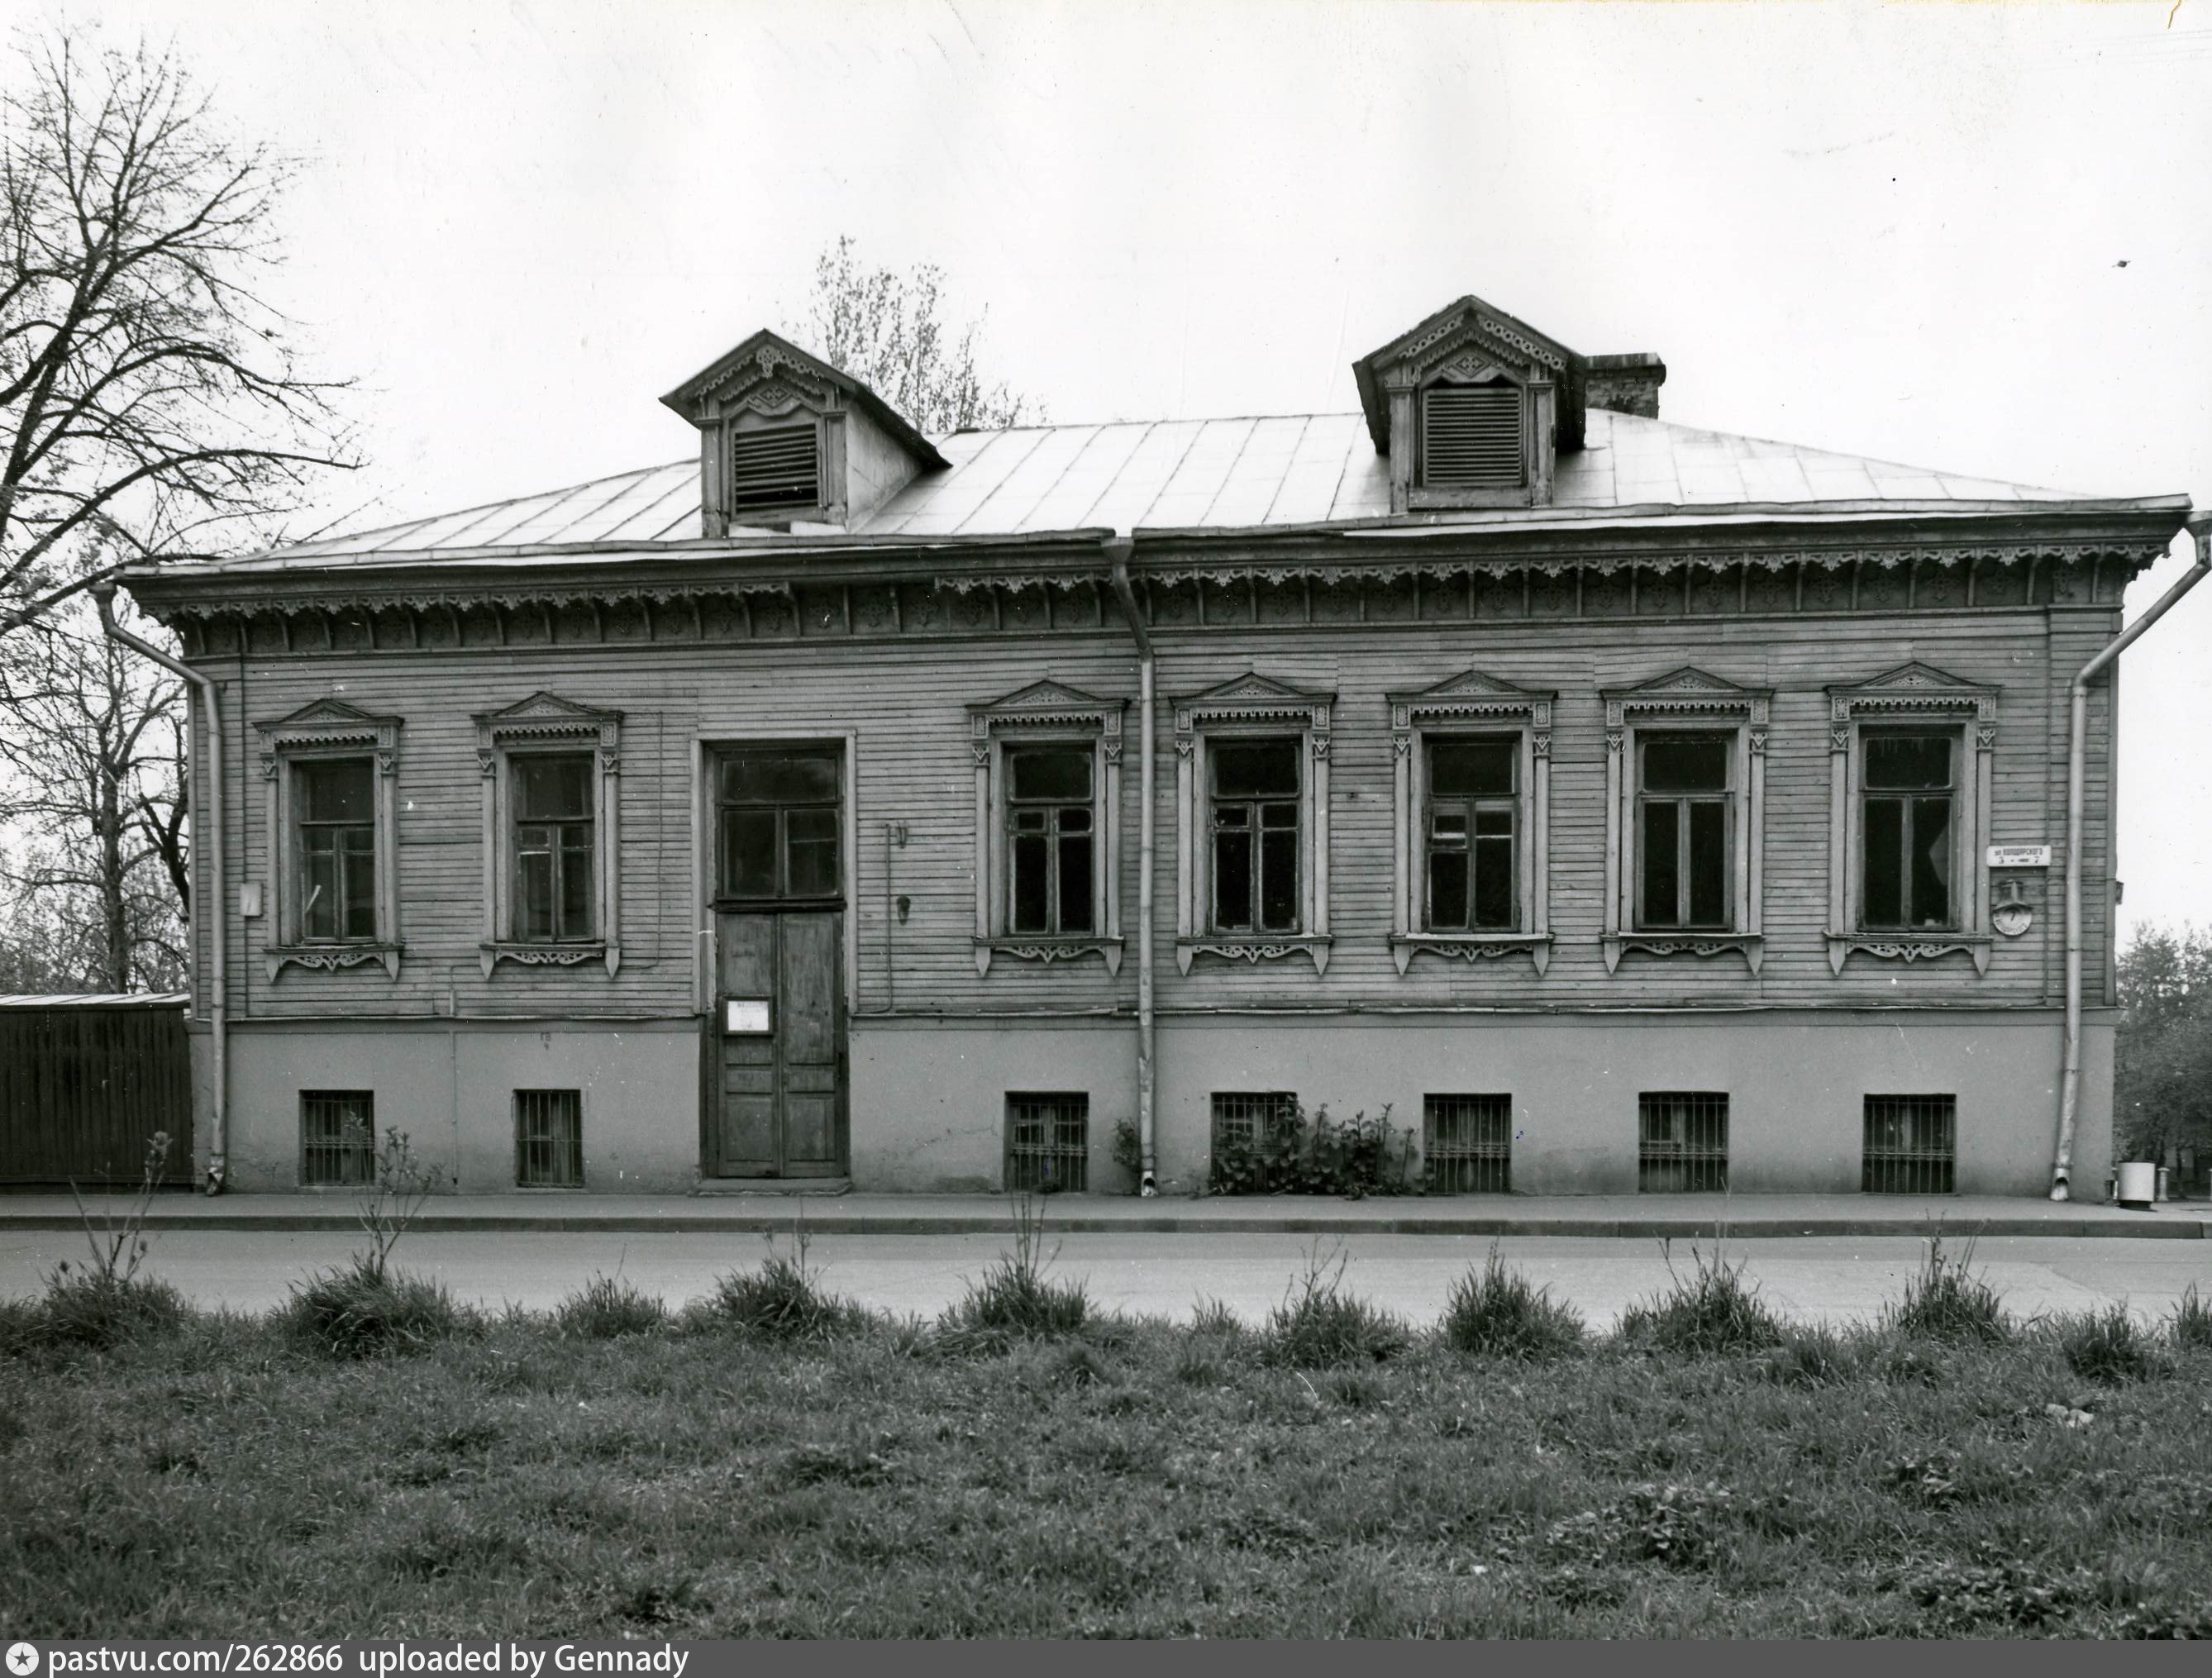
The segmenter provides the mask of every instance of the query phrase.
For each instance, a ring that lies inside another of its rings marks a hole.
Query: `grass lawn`
[[[335,1356],[302,1312],[142,1323],[73,1346],[36,1333],[38,1304],[11,1304],[0,1370],[0,1621],[14,1635],[135,1637],[1359,1635],[2212,1635],[2212,1353],[2197,1327],[2145,1339],[2111,1322],[2028,1325],[1915,1318],[1839,1336],[1779,1326],[1727,1284],[1693,1287],[1596,1340],[1504,1272],[1474,1280],[1444,1326],[1408,1331],[1316,1275],[1268,1330],[1103,1320],[1012,1262],[943,1324],[896,1323],[824,1308],[792,1270],[738,1279],[675,1322],[611,1288],[561,1317],[478,1321],[423,1295],[423,1330]]]

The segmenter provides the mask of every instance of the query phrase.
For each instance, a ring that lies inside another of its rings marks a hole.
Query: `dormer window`
[[[1423,488],[1482,489],[1516,489],[1526,483],[1522,395],[1518,386],[1499,378],[1483,384],[1433,384],[1422,392],[1421,413],[1420,483]]]
[[[732,429],[729,505],[733,514],[797,505],[811,508],[820,502],[818,428],[811,416],[799,423],[778,425],[757,429]]]

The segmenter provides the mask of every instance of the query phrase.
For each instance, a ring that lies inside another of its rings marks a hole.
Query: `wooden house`
[[[1658,418],[1658,357],[1586,355],[1469,295],[1355,363],[1344,413],[922,435],[861,384],[766,331],[662,398],[698,435],[689,459],[532,497],[256,555],[134,571],[126,583],[212,685],[220,742],[197,713],[202,802],[221,817],[224,879],[203,880],[194,1008],[204,1166],[239,1190],[346,1183],[365,1168],[362,1127],[404,1128],[465,1189],[669,1190],[811,1179],[909,1190],[1134,1188],[1117,1129],[1163,1191],[1203,1185],[1214,1157],[1304,1111],[1379,1115],[1413,1134],[1430,1192],[2043,1192],[2051,1183],[2069,1047],[2064,903],[2071,682],[2120,629],[2123,591],[2183,529],[2187,501],[2078,496],[1689,429]],[[2101,1197],[2112,1127],[2114,686],[2087,684],[2078,842],[2081,970],[2072,1181]]]

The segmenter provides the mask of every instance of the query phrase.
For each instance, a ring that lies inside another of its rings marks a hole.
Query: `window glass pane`
[[[1866,924],[1875,927],[1899,927],[1904,921],[1904,800],[1893,799],[1868,799],[1864,805],[1864,872],[1863,913]]]
[[[584,939],[594,936],[594,871],[591,828],[585,825],[571,825],[562,831],[562,919],[557,935],[567,939]]]
[[[722,891],[732,897],[768,897],[777,892],[776,818],[774,809],[731,809],[722,812]]]
[[[1091,751],[1087,748],[1023,749],[1012,754],[1012,794],[1015,799],[1087,801],[1091,796]]]
[[[1638,818],[1643,830],[1639,840],[1642,861],[1642,923],[1653,927],[1670,927],[1679,923],[1677,904],[1680,806],[1671,803],[1646,803],[1638,805]]]
[[[1015,811],[1012,814],[1012,827],[1017,833],[1042,833],[1049,831],[1051,812],[1044,809]]]
[[[1088,832],[1062,836],[1059,847],[1059,928],[1063,933],[1091,931],[1092,842]]]
[[[1717,801],[1702,800],[1689,805],[1690,841],[1690,924],[1704,927],[1722,927],[1729,923],[1730,898],[1727,873],[1727,805]]]
[[[1217,741],[1208,746],[1216,793],[1222,797],[1245,797],[1295,795],[1299,789],[1299,741],[1293,739],[1254,741]]]
[[[540,757],[521,756],[510,760],[518,819],[539,821],[568,818],[587,818],[592,815],[590,789],[591,757],[584,756]]]
[[[1503,836],[1481,836],[1476,840],[1474,860],[1475,871],[1474,925],[1480,930],[1511,930],[1516,923],[1516,888],[1512,839],[1509,831]]]
[[[338,886],[336,848],[332,831],[325,830],[304,835],[305,886],[302,918],[304,935],[310,939],[330,939],[338,936]]]
[[[1480,836],[1511,836],[1515,828],[1515,812],[1511,807],[1496,807],[1479,808],[1475,813],[1475,833]]]
[[[1432,850],[1429,856],[1429,895],[1430,924],[1431,930],[1455,931],[1466,929],[1468,920],[1468,857],[1463,850]]]
[[[1252,925],[1252,843],[1250,833],[1224,825],[1217,829],[1214,838],[1214,922],[1224,929],[1249,929]]]
[[[1012,844],[1013,883],[1012,913],[1013,931],[1025,933],[1048,932],[1050,897],[1048,874],[1049,840],[1042,834],[1017,836]]]
[[[312,822],[368,822],[374,819],[372,767],[368,759],[300,763],[294,770],[301,793],[302,819]]]
[[[1463,847],[1468,836],[1468,815],[1463,806],[1445,806],[1432,809],[1431,829],[1432,844],[1456,848]]]
[[[830,802],[839,798],[837,757],[820,754],[746,754],[721,760],[721,799],[726,802]]]
[[[514,910],[514,936],[520,940],[541,940],[553,937],[553,856],[548,848],[520,851],[517,857],[517,887]]]
[[[1643,741],[1644,788],[1654,793],[1727,791],[1731,739],[1723,736],[1657,736]]]
[[[1519,752],[1518,738],[1437,739],[1428,742],[1431,790],[1443,796],[1506,796],[1514,793]]]
[[[1947,788],[1950,786],[1952,739],[1942,735],[1867,734],[1864,738],[1864,781],[1869,787],[1892,790]]]
[[[1058,830],[1063,834],[1079,833],[1088,834],[1091,829],[1091,811],[1086,807],[1071,806],[1056,811]]]
[[[838,818],[835,810],[802,809],[784,812],[787,845],[787,886],[792,896],[830,896],[838,891]]]
[[[372,828],[342,829],[344,871],[343,891],[344,903],[344,938],[372,940],[376,935],[374,854]]]
[[[1298,807],[1294,804],[1272,804],[1261,807],[1261,824],[1265,828],[1295,830],[1297,824]]]
[[[1950,827],[1950,800],[1947,798],[1921,798],[1912,800],[1911,820],[1913,850],[1911,888],[1912,922],[1917,927],[1945,927],[1950,922],[1949,887],[1952,868],[1952,837]]]
[[[1270,827],[1261,836],[1261,926],[1267,930],[1295,930],[1298,925],[1298,839],[1295,828],[1285,830]]]

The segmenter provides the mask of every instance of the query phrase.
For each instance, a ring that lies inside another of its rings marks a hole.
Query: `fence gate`
[[[149,1137],[163,1130],[172,1138],[163,1182],[188,1186],[192,1179],[191,1095],[184,995],[0,996],[0,1186],[49,1187],[130,1184],[139,1180]]]

